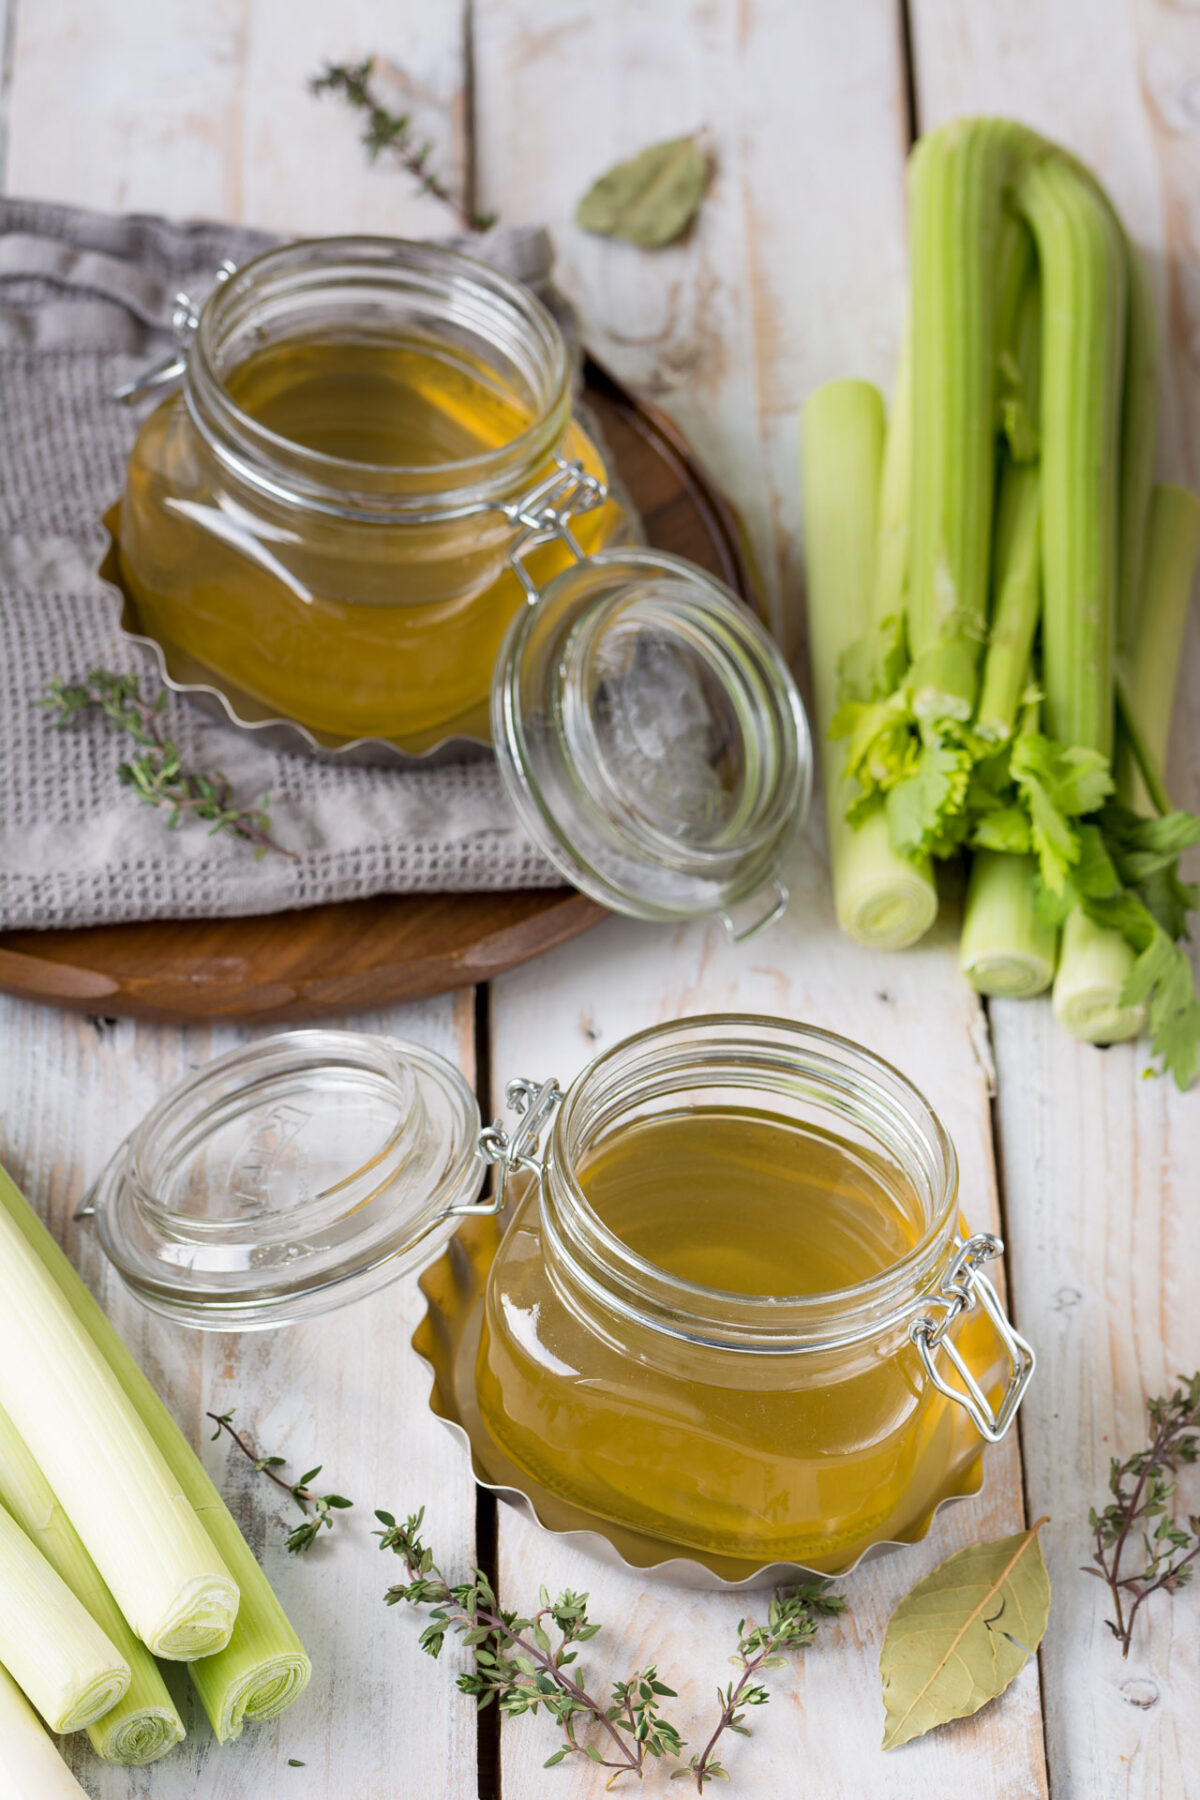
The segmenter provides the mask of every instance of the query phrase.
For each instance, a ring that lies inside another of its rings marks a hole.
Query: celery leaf
[[[978,817],[971,833],[970,843],[977,848],[1021,854],[1028,854],[1033,846],[1029,817],[1020,806],[1010,805],[987,810]]]
[[[928,731],[912,771],[891,788],[886,803],[890,842],[898,854],[913,856],[925,854],[946,855],[964,838],[968,824],[964,806],[973,760],[971,750],[964,745],[948,741],[938,734]]]
[[[1042,878],[1053,892],[1064,893],[1067,876],[1080,855],[1080,835],[1074,821],[1098,808],[1112,791],[1113,783],[1107,759],[1098,752],[1078,747],[1065,747],[1036,732],[1022,733],[1013,744],[1010,767],[1017,791],[1029,810],[1033,848],[1038,854]]]

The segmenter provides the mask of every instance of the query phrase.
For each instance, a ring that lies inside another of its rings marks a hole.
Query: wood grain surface
[[[803,663],[796,408],[821,379],[855,373],[889,384],[904,297],[904,158],[912,126],[987,107],[1031,119],[1095,161],[1153,262],[1170,348],[1162,469],[1200,484],[1200,13],[1184,0],[689,0],[345,1],[334,11],[310,0],[21,0],[11,27],[8,186],[82,203],[241,216],[278,229],[436,231],[445,220],[394,171],[363,168],[348,116],[304,97],[303,80],[323,58],[382,53],[449,168],[509,221],[546,220],[590,346],[618,377],[669,412],[740,508],[777,627]],[[1041,1356],[1019,1435],[988,1456],[984,1493],[940,1517],[925,1544],[872,1565],[846,1582],[849,1614],[791,1668],[771,1675],[772,1702],[728,1754],[733,1792],[750,1800],[983,1800],[1185,1800],[1200,1793],[1200,1597],[1149,1604],[1127,1665],[1103,1625],[1104,1593],[1084,1576],[1087,1506],[1102,1501],[1108,1458],[1139,1445],[1144,1397],[1200,1360],[1199,1099],[1141,1079],[1144,1051],[1077,1047],[1054,1027],[1046,1001],[980,1006],[956,971],[954,896],[927,942],[896,958],[864,953],[834,931],[819,818],[797,850],[790,915],[768,936],[734,949],[711,927],[657,929],[615,920],[466,996],[373,1016],[373,1027],[425,1037],[478,1069],[487,1111],[513,1073],[573,1075],[594,1052],[641,1025],[703,1009],[757,1009],[834,1026],[892,1057],[922,1085],[951,1128],[964,1166],[963,1206],[974,1224],[1003,1221],[1013,1309]],[[696,1742],[744,1605],[636,1582],[572,1556],[506,1510],[474,1512],[463,1468],[427,1417],[404,1335],[415,1304],[409,1283],[319,1327],[266,1339],[190,1339],[139,1313],[107,1282],[103,1292],[190,1429],[213,1398],[295,1457],[310,1455],[365,1508],[430,1503],[447,1563],[493,1558],[506,1604],[523,1606],[543,1580],[589,1588],[604,1629],[586,1657],[599,1680],[653,1654],[681,1694],[672,1714]],[[174,1759],[130,1779],[77,1758],[88,1792],[175,1800],[328,1794],[355,1800],[595,1795],[603,1788],[582,1765],[541,1771],[555,1734],[537,1718],[477,1725],[446,1671],[415,1653],[415,1621],[382,1613],[368,1550],[349,1538],[298,1570],[280,1555],[277,1510],[214,1446],[204,1445],[324,1663],[311,1698],[267,1730],[209,1756],[202,1733]],[[243,1028],[96,1027],[42,1006],[0,1001],[0,1150],[97,1283],[104,1274],[68,1214],[112,1144],[181,1067],[246,1036]],[[898,1596],[954,1547],[1042,1513],[1055,1593],[1046,1646],[1001,1702],[885,1757],[876,1665],[884,1620]],[[576,197],[607,163],[659,137],[701,127],[710,136],[718,171],[694,233],[658,257],[583,236],[570,223]],[[1181,803],[1200,802],[1200,644],[1193,619],[1174,734],[1171,779]],[[679,1792],[657,1771],[644,1791]]]

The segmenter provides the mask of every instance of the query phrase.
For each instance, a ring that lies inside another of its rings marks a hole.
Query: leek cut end
[[[103,1718],[94,1725],[89,1735],[96,1751],[105,1761],[125,1766],[144,1766],[159,1759],[185,1738],[186,1734],[178,1713],[168,1708],[148,1707],[121,1718],[108,1730]]]
[[[122,1662],[99,1675],[79,1691],[72,1706],[47,1721],[56,1733],[67,1734],[87,1727],[113,1708],[122,1698],[129,1687],[131,1678],[129,1666]]]
[[[312,1669],[311,1660],[303,1651],[284,1653],[276,1657],[260,1661],[248,1669],[243,1679],[229,1683],[219,1714],[213,1722],[218,1742],[224,1743],[240,1735],[244,1722],[264,1722],[276,1717],[289,1707],[308,1685]]]
[[[1058,1022],[1080,1041],[1104,1046],[1137,1037],[1145,1022],[1145,1006],[1122,1006],[1121,998],[1135,955],[1120,933],[1096,924],[1077,907],[1069,916],[1064,927],[1061,956],[1053,996],[1053,1011]]]
[[[239,1590],[232,1580],[209,1576],[188,1581],[181,1589],[170,1615],[151,1639],[144,1639],[153,1654],[165,1660],[189,1662],[218,1653],[227,1646],[232,1635],[239,1604]]]

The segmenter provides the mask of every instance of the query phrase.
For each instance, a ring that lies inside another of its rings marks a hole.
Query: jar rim
[[[709,1347],[783,1353],[832,1349],[881,1335],[911,1317],[918,1302],[935,1285],[955,1239],[959,1177],[954,1144],[936,1111],[914,1083],[880,1055],[829,1029],[764,1015],[725,1013],[694,1016],[653,1025],[604,1050],[571,1083],[554,1123],[541,1187],[543,1226],[553,1251],[565,1259],[572,1284],[578,1280],[594,1302],[646,1326]],[[594,1211],[575,1173],[580,1145],[571,1143],[583,1108],[624,1064],[624,1078],[647,1072],[655,1048],[664,1051],[663,1066],[689,1078],[675,1085],[699,1085],[705,1045],[717,1053],[740,1045],[801,1073],[831,1094],[868,1096],[879,1111],[890,1106],[899,1120],[906,1115],[911,1138],[927,1152],[934,1191],[921,1234],[911,1248],[881,1271],[847,1287],[801,1295],[750,1295],[703,1285],[675,1275],[633,1251]]]
[[[414,240],[362,234],[297,240],[262,251],[216,285],[201,306],[183,391],[195,423],[221,457],[246,479],[282,500],[298,500],[353,514],[352,500],[376,512],[382,499],[406,511],[416,501],[439,516],[477,509],[502,495],[516,491],[555,448],[566,427],[571,397],[571,362],[561,330],[546,306],[530,289],[493,266],[456,248]],[[485,337],[488,326],[523,358],[535,416],[508,442],[468,457],[433,463],[375,463],[330,455],[268,429],[238,405],[227,389],[229,370],[221,367],[221,347],[244,320],[273,305],[356,283],[376,297],[414,295]]]

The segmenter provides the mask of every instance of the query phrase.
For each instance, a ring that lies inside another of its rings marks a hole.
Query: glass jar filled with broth
[[[830,1571],[848,1567],[873,1543],[919,1535],[942,1497],[961,1489],[985,1442],[1004,1434],[1032,1369],[1033,1355],[1013,1330],[981,1266],[1000,1249],[994,1237],[970,1235],[960,1218],[955,1150],[918,1090],[876,1056],[827,1032],[764,1017],[714,1016],[659,1026],[618,1044],[576,1078],[557,1107],[537,1171],[504,1235],[490,1271],[474,1382],[481,1418],[504,1463],[575,1508],[647,1538],[751,1566],[783,1559]]]
[[[181,1323],[212,1329],[257,1329],[314,1316],[434,1259],[466,1217],[495,1214],[502,1226],[480,1289],[450,1257],[434,1334],[446,1338],[478,1471],[495,1484],[565,1504],[577,1526],[615,1530],[734,1572],[786,1561],[836,1572],[874,1543],[919,1537],[941,1500],[971,1488],[984,1444],[1004,1436],[1034,1368],[983,1268],[1002,1247],[961,1220],[954,1146],[927,1102],[903,1076],[866,1050],[828,1032],[764,1016],[713,1015],[658,1026],[615,1045],[568,1085],[519,1079],[507,1091],[516,1120],[481,1126],[472,1092],[453,1065],[422,1047],[351,1033],[308,1029],[261,1040],[190,1074],[136,1129],[96,1186],[100,1240],[127,1284],[150,1306]],[[499,1171],[493,1198],[479,1199],[489,1162]]]
[[[488,738],[491,678],[502,639],[529,590],[508,557],[531,495],[553,491],[584,555],[627,536],[627,518],[609,492],[602,454],[573,416],[570,360],[561,331],[534,294],[498,271],[448,248],[390,239],[342,237],[275,248],[223,276],[202,306],[179,317],[183,385],[145,420],[132,452],[116,530],[120,573],[142,630],[161,644],[171,672],[184,681],[209,682],[253,715],[295,721],[325,746],[378,738],[417,755],[455,736]],[[524,572],[540,588],[573,557],[560,536],[530,548]]]

